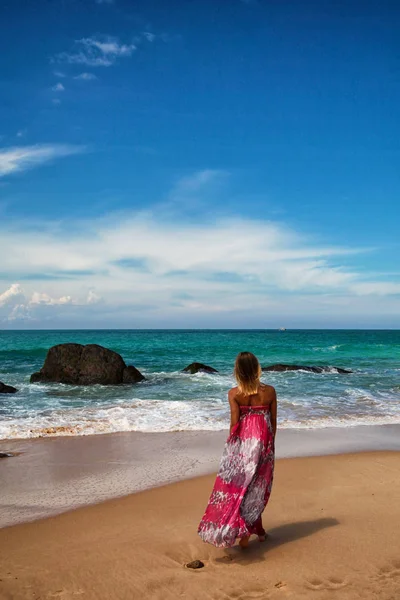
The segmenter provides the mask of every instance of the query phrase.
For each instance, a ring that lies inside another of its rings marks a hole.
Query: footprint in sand
[[[370,586],[375,592],[377,597],[382,598],[382,600],[396,600],[399,598],[400,582],[400,560],[395,559],[375,571],[375,574],[371,576],[370,580],[371,582]]]
[[[282,581],[278,581],[274,586],[275,588],[283,591],[284,590],[287,588],[287,584],[286,583]]]
[[[378,580],[392,580],[400,577],[400,560],[396,560],[384,566],[378,570]]]
[[[84,594],[83,590],[71,591],[66,590],[62,589],[59,589],[54,592],[50,592],[46,597],[47,598],[64,599],[66,600],[73,597],[74,596],[78,596]]]
[[[348,581],[335,577],[331,577],[323,580],[317,578],[309,579],[311,580],[306,580],[305,585],[309,590],[315,591],[328,590],[332,591],[341,589],[348,585]]]

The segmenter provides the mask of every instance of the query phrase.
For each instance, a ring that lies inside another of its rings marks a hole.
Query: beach
[[[196,534],[196,528],[204,510],[213,481],[213,475],[199,477],[82,508],[53,517],[0,530],[1,565],[0,570],[0,598],[6,600],[63,598],[67,599],[84,598],[96,600],[149,598],[154,599],[241,599],[312,598],[324,600],[330,598],[395,600],[400,594],[400,543],[398,533],[398,499],[400,495],[399,452],[381,452],[284,459],[278,459],[273,494],[264,515],[264,523],[270,537],[264,544],[253,540],[246,552],[237,548],[223,550],[204,544]],[[205,564],[201,570],[189,570],[185,564],[197,558]]]
[[[0,440],[0,452],[15,452],[15,457],[0,460],[0,480],[2,484],[0,495],[0,528],[57,514],[61,512],[189,478],[213,473],[217,470],[227,433],[226,430],[217,432],[209,431],[162,433],[142,433],[134,432],[92,436],[52,437],[28,440]],[[277,437],[276,454],[277,458],[301,457],[371,451],[400,451],[400,425],[386,425],[343,428],[328,428],[321,430],[280,430]]]
[[[0,600],[91,599],[96,600],[187,599],[233,600],[288,598],[397,600],[400,596],[399,485],[400,427],[398,372],[398,332],[295,331],[291,332],[239,331],[107,331],[2,333],[1,379],[17,388],[17,393],[0,397],[0,452],[13,454],[0,460]],[[248,551],[217,549],[203,543],[196,532],[207,503],[227,435],[229,410],[225,395],[233,383],[232,364],[237,348],[254,347],[265,365],[284,360],[291,364],[315,365],[326,369],[318,372],[263,373],[263,381],[274,384],[279,394],[276,477],[263,522],[270,536],[264,544],[252,539]],[[30,383],[28,375],[41,368],[49,345],[67,340],[83,343],[100,343],[118,350],[128,363],[138,365],[147,379],[135,385],[99,386]],[[181,371],[194,357],[216,367],[218,372],[189,374]],[[191,570],[184,566],[195,559],[205,564],[201,569]],[[338,366],[352,372],[339,374]]]
[[[112,599],[160,598],[216,599],[313,598],[320,600],[334,597],[396,600],[400,593],[400,542],[398,534],[400,483],[398,476],[400,465],[400,437],[397,425],[330,431],[281,431],[278,436],[276,474],[272,496],[264,515],[264,523],[270,537],[263,545],[254,538],[247,551],[217,549],[202,542],[196,532],[211,490],[214,474],[199,475],[216,470],[226,433],[172,434],[125,434],[0,442],[0,448],[22,453],[0,462],[2,528],[0,532],[0,598],[5,600],[65,598]],[[205,564],[200,570],[188,570],[184,564],[197,559]],[[4,525],[38,518],[47,517],[13,526]]]

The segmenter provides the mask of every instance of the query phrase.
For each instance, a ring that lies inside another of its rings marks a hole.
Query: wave
[[[0,439],[38,438],[43,437],[93,435],[123,432],[142,432],[146,433],[186,431],[219,431],[228,429],[229,417],[229,410],[226,402],[218,398],[210,398],[206,400],[179,401],[134,399],[129,403],[99,407],[88,407],[47,410],[16,418],[8,418],[0,423]],[[364,411],[362,403],[354,414],[333,412],[333,414],[325,414],[334,407],[326,405],[327,399],[314,399],[312,404],[304,402],[281,402],[284,407],[279,422],[279,427],[283,429],[317,429],[331,427],[348,427],[362,425],[400,424],[400,411],[398,406],[386,414],[379,413],[379,402],[374,401],[374,415]],[[369,401],[374,399],[364,398]]]
[[[337,428],[345,428],[359,426],[386,425],[400,424],[400,414],[398,415],[375,416],[349,417],[350,418],[342,417],[328,417],[302,422],[285,421],[279,426],[283,429],[314,429]]]
[[[343,344],[338,344],[334,345],[321,347],[313,347],[312,350],[318,352],[331,352],[335,351],[339,348],[343,347]]]

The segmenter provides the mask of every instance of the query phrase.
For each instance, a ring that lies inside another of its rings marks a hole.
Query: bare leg
[[[260,542],[264,542],[266,540],[267,536],[267,535],[264,528],[263,529],[262,521],[262,517],[260,516],[255,523],[256,532],[258,536],[258,538]]]
[[[240,539],[239,544],[242,549],[244,549],[248,547],[250,536],[246,536],[241,538]]]

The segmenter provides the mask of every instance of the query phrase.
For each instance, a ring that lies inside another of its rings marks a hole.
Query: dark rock
[[[199,569],[204,567],[205,566],[203,562],[199,560],[195,560],[191,562],[186,564],[186,567],[192,569]]]
[[[1,382],[0,383],[0,393],[7,394],[12,394],[17,392],[18,391],[15,387],[7,385]]]
[[[8,453],[0,452],[0,459],[3,458],[12,457],[15,456],[11,453]]]
[[[297,365],[279,364],[275,364],[270,366],[261,368],[263,372],[276,372],[297,371],[301,370],[316,373],[330,372],[334,373],[345,374],[349,374],[353,371],[337,367],[321,366],[305,366]]]
[[[86,345],[67,343],[52,347],[48,352],[42,369],[31,376],[30,383],[41,382],[53,382],[76,385],[91,385],[95,384],[108,385],[122,384],[126,364],[119,354],[99,345],[93,344]]]
[[[140,371],[133,366],[126,366],[123,372],[123,383],[126,384],[131,384],[140,382],[146,379],[140,372]]]
[[[193,362],[182,370],[182,372],[188,372],[192,374],[199,372],[213,373],[217,373],[219,372],[215,369],[207,365],[201,363],[195,362]]]

